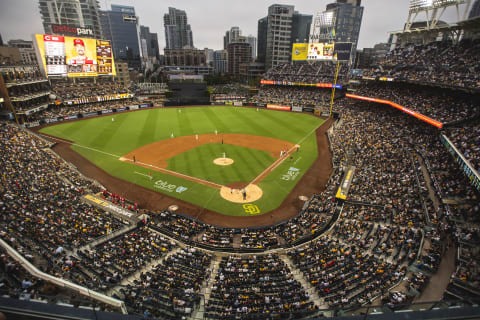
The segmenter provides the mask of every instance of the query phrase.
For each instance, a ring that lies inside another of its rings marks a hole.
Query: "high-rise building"
[[[310,42],[328,42],[332,41],[339,42],[352,42],[352,52],[356,52],[357,46],[364,9],[361,5],[361,0],[336,0],[336,2],[328,4],[325,11],[317,13],[311,27],[310,36]]]
[[[170,49],[164,49],[164,62],[166,66],[206,66],[206,59],[205,50],[185,47],[186,48]]]
[[[114,58],[119,59],[126,60],[131,68],[139,68],[142,55],[139,33],[139,20],[135,13],[134,7],[129,6],[117,5],[111,4],[111,11],[101,11],[101,22],[105,38],[111,41],[112,43]]]
[[[291,50],[291,43],[292,23],[294,10],[294,6],[274,4],[268,8],[268,14],[267,37],[266,50],[265,65],[267,69],[282,64],[290,62]]]
[[[268,16],[260,19],[258,22],[258,57],[257,61],[265,63],[266,70],[277,65],[290,62],[291,56],[291,51],[293,42],[302,42],[308,38],[312,15],[304,15],[294,11],[294,6],[274,4],[268,8]]]
[[[468,18],[470,19],[475,17],[480,16],[480,0],[476,0],[473,5],[470,11]]]
[[[213,67],[214,57],[214,51],[213,49],[205,48],[204,47],[204,51],[206,59],[206,64]]]
[[[217,74],[223,74],[227,73],[228,69],[228,63],[227,65],[228,59],[228,54],[227,50],[218,50],[214,51],[214,64],[213,62],[214,72]]]
[[[151,33],[149,27],[140,25],[140,39],[142,50],[142,55],[145,57],[149,57],[159,59],[159,52],[158,37],[156,33]]]
[[[258,39],[257,46],[257,60],[258,62],[265,63],[266,52],[267,36],[268,17],[265,17],[258,20],[257,39]]]
[[[8,42],[8,46],[11,47],[17,48],[19,49],[22,61],[23,64],[32,65],[37,65],[37,59],[34,47],[32,41],[28,41],[17,39],[19,40],[9,40]]]
[[[257,38],[255,37],[256,36],[250,35],[246,37],[246,42],[250,44],[251,48],[251,53],[252,59],[256,59],[257,55]]]
[[[295,43],[308,43],[309,35],[313,16],[309,15],[301,14],[296,12],[293,14],[292,25],[292,31],[291,40],[292,44]]]
[[[231,29],[226,31],[223,41],[224,41],[224,49],[226,50],[229,44],[237,40],[240,35],[241,37],[241,31],[239,27],[237,26],[233,26],[235,27],[231,27]]]
[[[68,35],[75,36],[90,37],[102,39],[103,37],[99,11],[99,5],[98,0],[39,0],[39,7],[45,33],[50,34]]]
[[[239,37],[236,41],[229,44],[227,48],[228,56],[228,73],[234,76],[239,76],[241,73],[241,65],[250,63],[252,59],[251,54],[251,49],[250,44],[247,43],[245,37]]]
[[[193,48],[193,36],[190,24],[188,24],[186,12],[183,10],[179,10],[175,8],[169,7],[169,13],[164,15],[165,39],[166,42],[165,49],[180,49],[185,47],[189,47]]]

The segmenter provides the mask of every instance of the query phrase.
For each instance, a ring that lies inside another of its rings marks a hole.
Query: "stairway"
[[[212,290],[213,285],[218,272],[220,262],[222,257],[217,255],[215,255],[215,257],[212,261],[209,270],[211,270],[210,275],[206,282],[205,286],[203,287],[201,291],[204,295],[205,299],[205,304],[208,304]]]
[[[180,247],[177,247],[170,251],[165,255],[160,258],[153,261],[144,267],[138,270],[133,274],[123,279],[122,280],[119,285],[114,287],[110,289],[106,292],[106,295],[111,296],[114,292],[118,294],[117,288],[118,289],[120,285],[121,286],[133,285],[134,284],[134,280],[139,279],[141,274],[147,272],[151,271],[152,269],[158,265],[159,265],[170,256],[175,254],[184,249]]]
[[[318,309],[327,309],[328,307],[318,295],[314,287],[312,287],[308,281],[303,277],[303,274],[286,255],[279,255],[282,260],[288,267],[293,275],[295,280],[298,281],[309,295],[310,299]]]

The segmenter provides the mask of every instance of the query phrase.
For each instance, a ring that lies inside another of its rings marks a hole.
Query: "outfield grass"
[[[41,132],[74,141],[73,149],[112,175],[117,177],[224,214],[241,216],[246,215],[243,205],[232,203],[221,198],[219,190],[177,177],[158,172],[152,172],[152,182],[144,176],[149,170],[130,163],[119,161],[119,157],[142,146],[161,140],[168,139],[173,132],[175,137],[198,134],[211,134],[216,130],[220,133],[238,133],[271,137],[301,145],[300,152],[294,154],[293,159],[283,162],[265,179],[258,185],[264,190],[264,197],[254,202],[262,214],[277,208],[318,156],[314,130],[324,121],[310,115],[251,108],[219,107],[193,107],[191,108],[170,108],[152,109],[113,115],[60,124],[40,129]],[[251,159],[251,149],[237,146],[225,145],[223,149],[228,148],[228,152],[240,167],[225,169],[215,165],[207,166],[214,159],[196,159],[195,153],[203,150],[197,148],[207,148],[202,154],[217,154],[221,150],[214,144],[207,144],[191,150],[169,160],[169,169],[202,178],[210,177],[209,181],[217,181],[222,184],[233,182],[249,182],[274,160],[268,153],[256,150],[253,156],[262,160],[260,164],[254,166],[253,161],[244,162]],[[243,181],[227,181],[230,179],[240,179]],[[171,189],[171,186],[184,187]],[[225,170],[234,170],[227,174]]]

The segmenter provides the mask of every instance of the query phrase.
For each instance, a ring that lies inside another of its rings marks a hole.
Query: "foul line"
[[[134,161],[127,158],[122,158],[125,159],[120,161],[127,161],[132,163],[136,163],[153,168],[157,170],[162,172],[167,173],[173,176],[179,176],[188,180],[192,180],[195,181],[200,182],[203,184],[207,184],[211,186],[215,186],[217,188],[221,188],[225,186],[213,182],[194,177],[190,176],[184,174],[159,167],[146,163],[144,163],[139,161],[133,162]]]
[[[274,162],[266,169],[251,181],[247,186],[247,187],[252,184],[253,184],[259,180],[263,175],[269,171],[271,172],[272,171],[285,161],[291,153],[293,149],[294,149],[301,146],[299,145],[309,136],[319,128],[326,123],[324,121],[323,123],[319,124],[316,128],[312,129],[309,133],[297,142],[298,143],[288,150],[287,154],[283,157],[278,159]]]
[[[145,166],[153,168],[158,171],[174,176],[179,176],[188,180],[202,183],[202,184],[210,186],[221,189],[224,186],[213,182],[194,177],[190,176],[177,172],[171,171],[167,169],[159,167],[146,163],[141,162],[137,161],[135,162]],[[82,148],[107,155],[116,158],[120,160],[121,156],[106,152],[96,149],[77,144],[70,141],[55,137],[49,136],[50,135],[41,134],[49,138],[60,141]],[[123,161],[128,161],[133,163],[133,160],[127,159],[125,157]]]

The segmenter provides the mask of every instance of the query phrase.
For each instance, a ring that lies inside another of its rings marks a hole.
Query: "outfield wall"
[[[151,104],[138,104],[133,106],[112,109],[102,110],[100,111],[81,113],[73,115],[59,117],[53,118],[43,119],[36,121],[22,124],[27,128],[35,127],[46,124],[50,124],[57,123],[65,121],[75,120],[93,117],[101,115],[105,115],[113,113],[117,113],[121,112],[138,110],[141,109],[151,108],[154,106]]]

